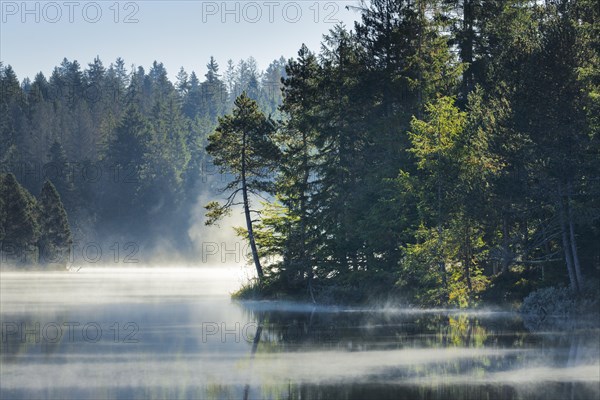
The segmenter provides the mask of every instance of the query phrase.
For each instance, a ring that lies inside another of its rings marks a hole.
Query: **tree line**
[[[597,284],[600,273],[600,23],[600,10],[595,1],[459,0],[369,0],[356,7],[362,18],[351,30],[338,25],[325,36],[318,54],[304,46],[286,65],[280,120],[275,120],[260,110],[261,106],[244,94],[236,100],[233,112],[219,120],[217,129],[210,135],[207,150],[223,173],[235,177],[224,189],[227,201],[207,204],[208,223],[214,223],[236,206],[244,207],[246,227],[237,232],[249,240],[258,281],[241,290],[240,296],[260,295],[360,301],[399,296],[414,304],[467,306],[482,301],[518,301],[535,288],[566,283],[577,294]]]
[[[154,62],[149,70],[133,66],[127,68],[124,60],[120,58],[106,67],[97,56],[85,69],[75,60],[64,59],[48,78],[41,72],[32,79],[26,78],[20,82],[11,66],[0,64],[0,172],[14,174],[19,182],[31,193],[38,193],[46,179],[52,181],[61,197],[68,215],[75,240],[82,243],[135,242],[142,248],[152,249],[157,240],[164,240],[182,252],[191,251],[192,246],[187,231],[192,221],[191,215],[199,193],[211,191],[212,165],[204,150],[207,135],[215,128],[217,118],[231,109],[235,98],[245,89],[260,104],[264,111],[276,115],[281,101],[281,77],[285,72],[285,59],[274,60],[265,71],[260,71],[254,59],[240,60],[237,64],[230,60],[223,72],[212,56],[207,64],[204,79],[180,69],[174,82],[170,81],[163,63]]]

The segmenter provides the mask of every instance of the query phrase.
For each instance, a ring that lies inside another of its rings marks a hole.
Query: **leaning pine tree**
[[[214,201],[206,204],[207,214],[206,225],[212,225],[229,213],[232,207],[242,205],[244,210],[248,238],[259,281],[263,280],[263,272],[256,244],[251,213],[257,213],[252,207],[250,195],[258,196],[272,191],[273,183],[273,175],[280,153],[272,138],[276,130],[275,123],[261,112],[256,102],[248,97],[244,91],[235,101],[235,107],[232,114],[219,118],[219,124],[214,133],[208,137],[209,144],[206,149],[209,155],[213,157],[214,164],[220,167],[220,171],[233,177],[231,181],[223,188],[223,193],[229,193],[224,204]],[[242,194],[242,202],[238,201],[238,194]]]
[[[46,181],[42,189],[39,199],[41,234],[38,243],[40,258],[40,263],[58,265],[65,267],[70,255],[70,251],[73,240],[66,213],[58,192],[54,186],[50,181]]]

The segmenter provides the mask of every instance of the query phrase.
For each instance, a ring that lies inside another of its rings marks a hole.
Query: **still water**
[[[221,267],[217,268],[138,268],[134,269],[84,268],[77,272],[2,272],[0,276],[0,317],[2,324],[0,367],[0,399],[188,399],[487,399],[600,399],[600,331],[595,324],[567,325],[545,321],[523,321],[516,313],[495,311],[413,310],[389,305],[365,309],[279,302],[231,302],[229,294],[241,284],[240,269]]]

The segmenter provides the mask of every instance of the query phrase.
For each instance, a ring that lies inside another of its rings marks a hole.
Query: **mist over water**
[[[135,268],[87,267],[75,272],[2,272],[0,291],[2,332],[0,382],[0,398],[94,399],[101,398],[189,398],[206,399],[247,398],[435,398],[490,398],[591,399],[600,396],[599,330],[587,330],[531,332],[525,329],[519,316],[511,312],[402,309],[391,305],[369,308],[322,306],[284,302],[231,302],[230,295],[246,278],[247,268],[220,265],[197,268],[171,267]]]

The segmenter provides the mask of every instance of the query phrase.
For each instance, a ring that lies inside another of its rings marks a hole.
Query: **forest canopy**
[[[25,78],[20,84],[10,64],[0,67],[0,87],[2,91],[0,137],[0,167],[2,172],[12,172],[23,186],[32,193],[38,193],[46,179],[51,180],[60,194],[69,218],[76,243],[97,243],[120,244],[135,243],[139,252],[150,255],[157,241],[166,241],[176,250],[188,255],[193,249],[187,233],[191,223],[191,214],[200,193],[213,193],[212,180],[220,180],[204,149],[208,135],[215,127],[217,118],[230,110],[236,97],[245,90],[259,101],[263,110],[278,116],[277,108],[281,101],[280,81],[285,72],[284,58],[272,62],[265,71],[259,71],[255,59],[229,61],[223,71],[213,57],[209,59],[203,81],[194,72],[178,71],[176,82],[171,82],[163,64],[155,61],[149,70],[134,66],[127,68],[124,60],[120,58],[106,67],[98,56],[84,68],[75,60],[64,59],[48,78],[41,72],[32,80]]]

